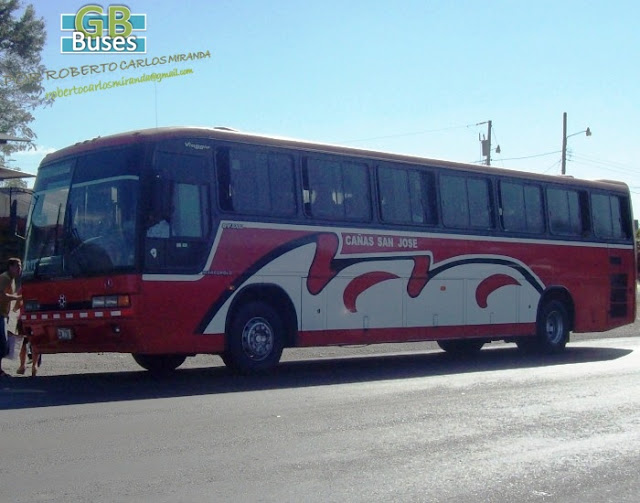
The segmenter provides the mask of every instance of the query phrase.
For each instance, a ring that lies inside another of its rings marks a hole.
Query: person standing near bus
[[[2,358],[7,355],[8,347],[8,337],[7,324],[12,302],[21,300],[22,296],[17,293],[16,286],[16,282],[20,277],[22,273],[22,264],[20,258],[10,258],[7,263],[8,267],[6,271],[0,275],[0,377],[9,376],[1,369]]]

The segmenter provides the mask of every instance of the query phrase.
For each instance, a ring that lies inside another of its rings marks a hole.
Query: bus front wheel
[[[227,366],[235,371],[245,374],[249,374],[269,370],[278,364],[284,347],[284,326],[282,320],[271,306],[261,302],[253,302],[241,306],[234,315],[227,341],[227,348],[223,356],[223,360]]]
[[[173,371],[185,361],[186,357],[185,355],[171,354],[145,354],[133,353],[132,355],[137,364],[147,370],[154,373],[164,373]]]

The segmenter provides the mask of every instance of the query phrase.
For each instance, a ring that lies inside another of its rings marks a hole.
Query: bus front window
[[[136,194],[137,179],[127,176],[81,183],[72,186],[67,210],[65,264],[65,270],[74,276],[95,273],[108,273],[115,269],[131,267],[135,266],[135,245]]]
[[[102,151],[40,167],[35,186],[26,246],[24,276],[26,280],[30,278],[79,277],[87,275],[108,274],[132,270],[136,263],[136,226],[138,203],[140,156],[135,147],[114,150]]]
[[[62,257],[64,221],[73,163],[69,161],[45,167],[40,170],[35,186],[27,239],[23,274],[24,278],[43,276],[57,276],[62,274]]]

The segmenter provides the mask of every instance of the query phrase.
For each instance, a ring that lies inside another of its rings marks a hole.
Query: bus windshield
[[[113,170],[113,165],[123,160],[122,155],[100,156],[108,164],[96,163],[97,159],[68,160],[41,168],[39,181],[34,188],[34,197],[26,249],[24,273],[25,279],[84,276],[96,274],[107,274],[129,270],[135,266],[136,249],[135,231],[137,208],[138,176],[127,169]]]

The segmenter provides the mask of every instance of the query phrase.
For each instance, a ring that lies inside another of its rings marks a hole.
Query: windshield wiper
[[[34,271],[33,275],[35,279],[39,279],[43,277],[41,274],[41,267],[44,265],[49,266],[47,271],[51,272],[52,266],[55,262],[52,258],[58,256],[59,246],[60,221],[62,204],[59,204],[58,213],[55,227],[51,230],[54,232],[46,232],[38,253],[34,267]],[[45,250],[49,248],[52,238],[54,239],[52,255],[47,256],[51,260],[44,261]],[[31,232],[33,232],[34,225],[32,224]],[[43,262],[48,262],[48,264],[43,264]]]

